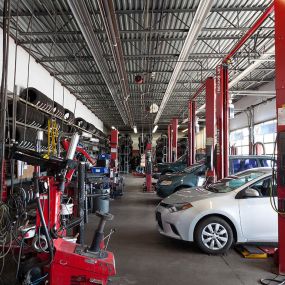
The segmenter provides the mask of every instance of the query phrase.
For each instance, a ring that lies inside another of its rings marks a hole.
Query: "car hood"
[[[214,197],[218,195],[215,193],[209,191],[204,188],[200,187],[193,187],[191,188],[187,188],[179,191],[169,196],[162,201],[163,203],[168,204],[185,203],[189,203]]]
[[[184,176],[185,176],[185,173],[181,173],[177,172],[178,173],[168,173],[164,175],[161,176],[161,180],[172,180],[179,177]]]

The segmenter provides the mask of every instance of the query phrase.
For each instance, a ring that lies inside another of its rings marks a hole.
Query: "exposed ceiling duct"
[[[123,50],[120,37],[119,29],[117,24],[114,6],[112,0],[97,0],[97,1],[103,21],[104,26],[106,31],[109,42],[110,47],[117,71],[118,73],[118,77],[124,99],[123,103],[127,113],[129,122],[132,127],[134,126],[133,118],[127,101],[130,95],[128,80],[124,60]]]
[[[213,5],[214,1],[210,0],[203,0],[205,1],[200,1],[199,5],[197,9],[193,20],[190,27],[186,38],[181,51],[173,72],[162,101],[154,122],[155,126],[157,124],[172,93],[175,86],[178,78],[183,68],[185,61],[188,61],[188,57],[190,56],[192,48],[198,36],[201,31],[207,17]]]
[[[122,118],[124,123],[132,125],[133,123],[128,109],[126,99],[119,95],[117,88],[114,83],[113,79],[110,75],[106,61],[103,56],[99,39],[94,31],[94,29],[91,17],[85,2],[86,1],[68,0],[68,4],[84,37],[84,38],[87,43],[91,53],[97,65],[113,99],[120,114]]]

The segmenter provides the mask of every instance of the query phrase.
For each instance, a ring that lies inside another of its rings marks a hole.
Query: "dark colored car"
[[[187,166],[187,154],[184,154],[176,161],[172,163],[159,163],[154,167],[153,172],[153,178],[158,179],[160,176],[165,174],[168,173],[178,172],[184,170]]]
[[[162,175],[157,182],[156,189],[158,197],[164,198],[181,189],[187,187],[201,186],[204,183],[205,177],[206,166],[204,161],[201,161],[176,173],[167,173],[166,175]],[[271,156],[258,156],[252,155],[242,156],[236,155],[229,157],[229,173],[232,174],[243,171],[248,169],[260,167],[273,167],[273,161]]]

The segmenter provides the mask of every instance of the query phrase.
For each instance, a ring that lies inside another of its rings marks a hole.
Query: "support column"
[[[192,131],[193,127],[192,114],[192,101],[188,101],[188,132],[187,130],[188,136],[188,148],[187,165],[189,166],[193,164],[192,149],[193,149],[192,140]]]
[[[277,165],[277,183],[278,205],[278,210],[281,212],[285,212],[285,181],[284,177],[285,173],[284,168],[285,142],[285,124],[284,120],[285,108],[284,109],[285,103],[285,55],[284,51],[285,43],[285,32],[284,28],[285,24],[285,4],[284,0],[274,0],[275,8],[275,57],[276,79],[275,83],[276,87],[277,131],[278,144]],[[278,241],[279,263],[279,274],[285,274],[285,215],[278,215]]]
[[[196,138],[195,134],[196,118],[196,108],[197,104],[196,101],[192,101],[192,112],[191,110],[192,116],[192,128],[191,132],[192,148],[192,155],[191,153],[192,159],[192,163],[193,165],[196,161]]]
[[[223,64],[222,69],[223,85],[220,86],[222,86],[223,104],[223,148],[222,150],[224,155],[223,160],[224,161],[223,172],[224,177],[227,177],[229,174],[229,100],[228,83],[229,79],[228,72],[228,66]]]
[[[221,66],[218,66],[216,72],[216,121],[217,131],[216,142],[217,140],[216,147],[216,163],[215,168],[216,170],[217,180],[221,179],[224,177],[223,168],[224,161],[223,154],[223,97],[221,87],[223,85],[222,68]]]
[[[110,177],[114,188],[116,183],[116,178],[118,170],[117,168],[118,166],[118,130],[114,129],[116,130],[111,130],[111,139],[110,143],[111,153],[110,172]]]
[[[148,192],[152,192],[152,145],[151,143],[147,143],[146,148],[146,191]]]
[[[178,132],[178,120],[177,118],[173,118],[172,121],[172,162],[175,162],[177,159],[177,148]]]
[[[216,90],[215,89],[215,81],[213,77],[209,77],[206,81],[206,148],[207,156],[206,160],[207,166],[207,172],[206,176],[210,183],[215,181],[215,171],[213,163],[213,158],[215,143],[216,128],[215,111]]]
[[[172,129],[170,123],[168,126],[168,151],[167,162],[170,163],[172,162],[172,154],[171,156],[172,152]]]

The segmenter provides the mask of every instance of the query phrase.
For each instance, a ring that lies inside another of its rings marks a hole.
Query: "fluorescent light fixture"
[[[201,105],[196,111],[195,114],[197,114],[205,110],[206,106],[206,104]]]
[[[202,0],[204,1],[199,1],[199,5],[196,11],[181,51],[168,85],[162,101],[154,122],[154,124],[157,124],[171,95],[176,84],[178,78],[180,74],[183,69],[185,62],[188,62],[190,53],[191,55],[193,45],[194,45],[198,36],[202,29],[206,19],[214,2],[215,1],[209,0]]]
[[[137,127],[135,125],[133,128],[135,134],[137,134]]]
[[[183,120],[182,123],[183,124],[187,122],[188,122],[188,118],[187,118]]]
[[[178,124],[177,127],[178,128],[181,126]]]
[[[158,125],[155,125],[153,129],[152,133],[155,133],[157,131]]]
[[[185,129],[181,131],[184,133],[188,131],[188,128]]]

